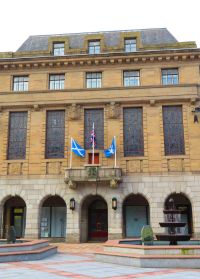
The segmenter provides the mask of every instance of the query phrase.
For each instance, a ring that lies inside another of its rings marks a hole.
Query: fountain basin
[[[191,236],[192,235],[187,234],[189,235],[183,234],[165,234],[161,233],[163,234],[156,234],[156,238],[161,241],[168,241],[173,242],[182,241],[186,241],[190,240]]]
[[[104,251],[96,253],[95,257],[98,261],[114,263],[133,266],[138,267],[179,268],[200,268],[200,240],[194,240],[186,242],[178,242],[179,245],[167,245],[169,242],[154,241],[152,246],[147,246],[143,245],[139,239],[127,239],[125,240],[111,240],[107,241],[104,245]]]
[[[185,222],[162,222],[160,223],[159,223],[161,227],[185,227]]]

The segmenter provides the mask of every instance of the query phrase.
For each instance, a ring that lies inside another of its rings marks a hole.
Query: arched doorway
[[[149,219],[150,221],[149,214],[149,206],[148,202],[142,195],[138,194],[131,194],[124,200],[123,207],[123,217],[124,223],[123,221],[124,232],[124,236],[127,237],[140,237],[141,233],[141,230],[143,226],[149,224]]]
[[[169,206],[169,201],[172,197],[173,198],[175,206],[176,209],[180,209],[182,210],[182,214],[179,217],[181,222],[186,222],[186,226],[183,228],[177,228],[177,233],[187,233],[192,234],[192,209],[190,201],[184,194],[180,193],[175,193],[168,196],[168,197],[165,202],[165,208],[167,209]]]
[[[56,195],[55,196],[51,196],[46,199],[43,203],[41,209],[40,230],[40,237],[45,238],[65,238],[66,234],[66,204],[64,200],[60,197]]]
[[[81,242],[92,241],[106,241],[108,238],[108,213],[107,204],[103,198],[99,196],[88,196],[83,203],[81,213]]]
[[[4,205],[3,222],[4,226],[3,227],[3,237],[5,238],[7,234],[7,232],[10,226],[15,226],[16,236],[18,238],[24,237],[25,233],[26,213],[26,204],[24,200],[20,197],[18,196],[14,196],[16,197],[12,197],[8,198]]]

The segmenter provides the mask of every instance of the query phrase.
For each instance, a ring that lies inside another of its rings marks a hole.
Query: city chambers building
[[[183,210],[182,221],[187,223],[184,231],[190,233],[195,237],[200,236],[200,90],[200,51],[194,42],[178,42],[166,28],[54,35],[30,36],[17,51],[0,53],[0,237],[4,238],[9,227],[14,226],[18,237],[33,238],[46,238],[61,241],[73,242],[102,241],[107,239],[139,237],[143,226],[149,223],[155,233],[163,231],[158,224],[164,220],[163,210],[168,206],[169,199],[173,197],[176,208]],[[115,138],[115,152],[106,157],[104,152]],[[91,144],[91,131],[95,133],[95,149]],[[84,158],[76,151],[85,150]],[[76,142],[75,150],[72,150],[72,139]]]

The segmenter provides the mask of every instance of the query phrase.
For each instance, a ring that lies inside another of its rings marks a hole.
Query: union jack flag
[[[93,124],[92,130],[90,136],[90,141],[92,148],[93,146],[96,147],[96,137],[94,127],[94,122]]]

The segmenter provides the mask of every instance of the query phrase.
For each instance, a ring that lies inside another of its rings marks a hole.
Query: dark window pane
[[[8,159],[25,159],[26,155],[26,146],[27,126],[27,112],[11,112],[9,118],[9,130],[8,149]]]
[[[143,156],[144,154],[143,132],[143,112],[142,108],[124,108],[123,115],[123,123],[124,131],[123,129],[124,135],[124,156]]]
[[[164,135],[165,151],[165,155],[180,155],[185,153],[184,146],[184,133],[183,126],[182,111],[182,107],[180,106],[164,106],[163,109],[163,123]]]
[[[64,156],[64,148],[65,128],[65,112],[63,111],[49,111],[47,112],[46,131],[46,158],[63,158]]]
[[[96,149],[104,149],[104,120],[103,109],[85,109],[84,118],[84,144],[86,149],[92,149],[92,146],[90,142],[92,127],[93,127],[93,123],[94,121],[94,126],[96,137]]]

